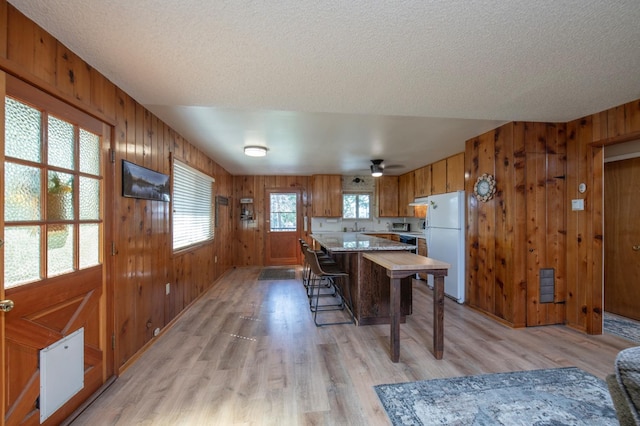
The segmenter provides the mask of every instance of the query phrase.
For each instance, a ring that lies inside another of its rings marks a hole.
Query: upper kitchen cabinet
[[[439,194],[461,190],[464,190],[464,152],[439,161],[431,165],[431,194]]]
[[[446,193],[447,191],[447,160],[443,159],[431,165],[432,175],[431,184],[431,195]]]
[[[450,157],[446,159],[447,163],[447,192],[451,192],[455,191],[464,190],[464,167],[465,153],[463,152],[456,155]]]
[[[431,168],[431,164],[417,169],[414,172],[414,198],[424,197],[431,195],[431,177],[432,173]]]
[[[314,175],[312,178],[312,217],[342,217],[342,175]]]
[[[398,206],[398,215],[402,217],[410,217],[414,216],[414,207],[409,205],[409,203],[413,202],[415,197],[414,182],[414,173],[412,172],[399,176],[398,183],[398,195],[399,199]]]
[[[376,200],[378,217],[398,217],[399,190],[399,180],[398,176],[383,176],[376,178]]]

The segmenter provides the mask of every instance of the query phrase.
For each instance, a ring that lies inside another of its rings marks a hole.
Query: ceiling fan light
[[[255,157],[261,157],[266,156],[268,150],[266,147],[260,146],[245,146],[244,149],[244,154],[248,156]]]
[[[381,166],[377,164],[374,164],[370,166],[371,171],[371,175],[374,177],[379,177],[383,175],[383,170]]]

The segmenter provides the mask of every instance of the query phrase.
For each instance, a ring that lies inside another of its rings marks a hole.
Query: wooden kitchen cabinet
[[[382,238],[390,240],[394,240],[394,237],[398,237],[398,242],[399,240],[399,236],[392,233],[368,233],[365,235],[373,236],[378,238]]]
[[[414,201],[414,173],[407,173],[399,176],[398,189],[398,195],[399,199],[398,206],[398,215],[401,217],[413,217],[415,214],[414,207],[408,205]]]
[[[377,217],[398,217],[398,205],[399,201],[398,190],[399,180],[398,176],[383,176],[376,178],[376,191]]]
[[[464,190],[464,152],[455,155],[439,161],[431,165],[431,192],[433,195],[456,191],[460,190]]]
[[[451,192],[455,191],[464,190],[464,152],[455,155],[447,158],[447,192]]]
[[[342,194],[342,175],[312,175],[312,217],[342,217],[342,209],[343,205]]]
[[[424,197],[431,195],[431,183],[432,175],[431,164],[417,169],[414,172],[414,198]]]
[[[431,194],[433,195],[445,193],[447,192],[447,160],[443,159],[431,165]]]

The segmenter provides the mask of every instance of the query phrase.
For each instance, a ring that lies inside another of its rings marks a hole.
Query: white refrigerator
[[[451,265],[445,280],[444,290],[446,295],[460,303],[464,303],[465,297],[465,191],[459,191],[450,193],[428,196],[427,201],[427,213],[425,230],[427,243],[428,257],[445,262]],[[428,285],[433,288],[433,276],[428,275]]]

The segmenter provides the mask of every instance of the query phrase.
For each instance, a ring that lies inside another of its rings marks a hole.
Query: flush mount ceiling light
[[[372,164],[370,167],[372,177],[379,177],[383,175],[383,166],[380,164],[384,161],[380,159],[376,159],[378,160],[371,160]]]
[[[244,154],[248,156],[255,157],[261,157],[266,156],[268,150],[266,147],[260,146],[245,146],[244,149]]]

